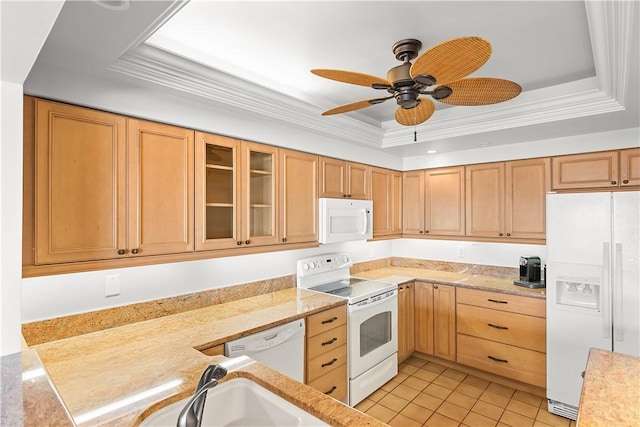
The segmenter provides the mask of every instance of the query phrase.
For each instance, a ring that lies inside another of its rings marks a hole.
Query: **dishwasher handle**
[[[228,347],[228,351],[226,355],[233,358],[235,355],[259,352],[279,346],[290,339],[295,335],[299,334],[301,329],[304,330],[304,325],[299,323],[287,327],[278,329],[267,335],[265,334],[255,336],[251,336],[227,343]]]

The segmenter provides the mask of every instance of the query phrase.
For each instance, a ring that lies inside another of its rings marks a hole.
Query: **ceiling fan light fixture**
[[[439,100],[441,100],[447,98],[452,93],[452,89],[447,86],[439,86],[434,90],[432,95],[434,99]]]
[[[421,102],[417,99],[420,92],[412,88],[404,88],[396,92],[394,96],[398,105],[405,109],[411,109],[417,106]]]
[[[416,76],[414,76],[413,80],[419,84],[426,86],[431,86],[435,84],[436,84],[436,80],[433,76],[426,74],[420,74]]]

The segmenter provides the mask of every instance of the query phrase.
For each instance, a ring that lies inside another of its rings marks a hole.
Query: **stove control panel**
[[[337,270],[350,268],[353,264],[351,257],[347,254],[343,253],[332,253],[328,254],[318,255],[303,259],[297,261],[297,273],[298,277],[308,276],[321,274]]]

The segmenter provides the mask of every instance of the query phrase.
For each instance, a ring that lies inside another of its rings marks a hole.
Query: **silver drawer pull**
[[[505,301],[498,300],[492,299],[488,299],[489,303],[490,302],[501,304],[506,304],[509,302]]]
[[[323,363],[321,366],[321,367],[325,367],[333,365],[338,359],[337,358],[333,358],[330,362]]]
[[[324,320],[320,323],[325,324],[331,323],[337,320],[339,318],[335,317],[333,317],[330,319]]]
[[[489,323],[487,325],[493,328],[499,329],[502,330],[508,330],[508,327],[496,325]]]
[[[508,363],[508,360],[497,358],[490,355],[489,354],[488,358],[495,361],[503,363]]]

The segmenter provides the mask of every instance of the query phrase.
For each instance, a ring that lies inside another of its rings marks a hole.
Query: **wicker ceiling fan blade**
[[[341,70],[325,69],[314,69],[310,71],[316,75],[329,79],[341,82],[359,85],[368,87],[372,87],[375,83],[377,85],[390,86],[389,82],[385,79],[378,77],[362,73]]]
[[[366,100],[364,100],[336,107],[332,109],[326,111],[321,114],[324,116],[338,114],[357,110],[374,105],[384,102],[386,99],[390,99],[391,97],[385,98],[377,98]]]
[[[511,81],[495,78],[468,78],[448,83],[446,86],[450,88],[452,92],[448,97],[437,100],[450,105],[476,106],[493,104],[503,102],[511,99],[519,95],[522,90],[518,84]]]
[[[420,103],[415,107],[411,109],[405,109],[401,107],[398,108],[395,113],[395,118],[398,123],[405,126],[415,126],[428,120],[433,114],[435,110],[435,105],[431,100],[424,98],[420,98]]]
[[[417,76],[426,75],[431,76],[436,79],[436,84],[440,85],[461,79],[472,73],[484,65],[491,55],[492,50],[491,45],[488,41],[480,37],[460,37],[443,42],[433,47],[417,58],[411,67],[410,74],[414,80]]]

